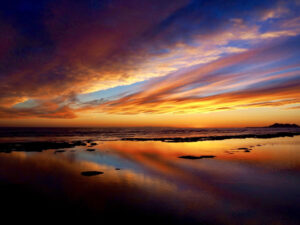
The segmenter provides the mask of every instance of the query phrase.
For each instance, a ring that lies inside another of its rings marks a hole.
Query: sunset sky
[[[16,1],[10,0],[0,5],[0,126],[160,126],[183,127],[226,127],[265,126],[276,122],[285,123],[300,123],[300,0],[247,0],[232,1],[210,0],[197,1],[179,0],[106,0],[100,1],[92,0],[72,1],[30,0]]]

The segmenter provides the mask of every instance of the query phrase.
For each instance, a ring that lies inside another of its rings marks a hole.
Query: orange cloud
[[[123,4],[116,2],[98,7],[91,7],[85,3],[64,0],[59,7],[54,3],[47,4],[47,13],[44,13],[38,26],[39,36],[23,31],[10,17],[6,23],[0,23],[0,28],[3,28],[5,36],[0,38],[0,59],[3,59],[0,68],[0,118],[25,118],[29,117],[56,118],[74,118],[79,113],[89,110],[99,110],[103,112],[132,114],[137,113],[194,112],[239,107],[256,104],[254,97],[244,102],[236,101],[235,105],[221,104],[214,106],[219,98],[225,98],[223,92],[278,78],[260,70],[249,72],[238,71],[219,75],[218,70],[253,60],[272,62],[279,61],[290,54],[282,49],[265,55],[259,50],[247,50],[258,43],[267,44],[273,40],[281,41],[286,38],[299,35],[300,19],[294,16],[286,18],[288,10],[283,4],[275,4],[254,8],[250,13],[255,23],[247,22],[247,13],[240,13],[239,6],[233,12],[224,5],[224,18],[218,18],[213,22],[215,26],[211,26],[211,15],[203,13],[199,18],[200,13],[195,12],[187,16],[181,14],[195,5],[185,0],[173,2],[165,1],[143,2],[136,0],[130,0]],[[62,100],[61,96],[77,95],[147,80],[150,80],[143,91],[112,101],[105,102],[97,100],[85,103],[71,100],[67,97]],[[284,18],[269,29],[263,30],[260,22],[277,18]],[[36,105],[30,108],[15,107],[28,99],[36,101]],[[244,46],[229,45],[234,41],[244,41],[248,44]],[[278,102],[287,98],[298,99],[291,93],[290,96],[279,96]],[[295,75],[282,70],[282,77],[291,77]],[[258,102],[274,102],[269,98],[261,98]],[[207,3],[201,11],[207,7],[213,11],[213,4]],[[225,57],[231,54],[237,54],[230,57]],[[231,94],[238,95],[236,91]]]
[[[268,69],[261,68],[260,63],[264,65],[275,62],[283,57],[288,57],[291,53],[285,44],[276,49],[272,46],[260,48],[220,59],[216,61],[192,70],[184,70],[180,72],[174,73],[162,79],[152,82],[145,86],[143,91],[138,92],[113,101],[109,101],[99,105],[98,109],[105,112],[112,113],[130,114],[143,113],[162,113],[177,112],[184,113],[203,112],[228,109],[268,106],[280,106],[300,102],[300,96],[299,91],[300,86],[299,75],[299,64],[292,64],[288,66],[279,66]],[[232,71],[228,72],[226,69],[233,66],[237,66],[242,65],[246,67],[253,67],[254,64],[256,68],[242,72],[237,69],[237,72]]]

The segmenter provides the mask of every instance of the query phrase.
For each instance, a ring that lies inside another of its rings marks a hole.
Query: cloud
[[[125,2],[119,1],[65,1],[40,1],[34,4],[30,1],[22,3],[12,1],[1,5],[2,10],[0,28],[4,34],[0,38],[0,117],[11,118],[24,117],[74,118],[77,113],[100,106],[102,111],[114,113],[164,112],[168,111],[170,101],[180,101],[211,95],[211,90],[225,91],[222,86],[234,88],[241,81],[238,74],[230,74],[223,76],[214,73],[217,69],[227,68],[254,57],[265,57],[249,49],[271,41],[297,36],[300,32],[300,23],[295,14],[298,6],[288,8],[289,4],[285,4],[281,1],[272,2],[264,1],[254,1],[245,5],[242,1],[231,2],[227,4],[219,0],[206,2],[181,0],[172,2],[161,0],[146,1],[130,0]],[[84,103],[66,96],[73,96],[128,84],[149,80],[149,84],[144,91],[119,99],[123,104],[123,109],[118,101],[96,100]],[[201,68],[199,72],[208,75],[199,81],[192,73],[194,67]],[[35,106],[24,108],[15,106],[29,100],[35,101]],[[135,100],[137,105],[155,105],[154,108],[133,108]],[[273,52],[279,56],[267,56],[277,61],[282,57],[279,52]],[[159,83],[152,81],[156,76]],[[242,77],[250,73],[245,72]],[[238,56],[228,57],[233,54]],[[235,44],[239,41],[244,43]],[[271,22],[277,20],[276,24]]]
[[[299,87],[300,89],[300,64],[292,61],[288,64],[281,65],[282,58],[289,59],[298,57],[299,43],[299,37],[296,37],[280,44],[272,45],[266,47],[262,47],[222,58],[208,64],[199,66],[191,70],[184,70],[179,72],[173,73],[162,79],[158,79],[144,86],[144,90],[113,101],[109,101],[104,103],[99,106],[104,112],[125,114],[144,113],[199,112],[215,111],[226,108],[226,109],[268,106],[278,106],[300,102]]]
[[[169,4],[165,1],[142,2],[131,0],[123,4],[117,1],[108,2],[98,6],[85,2],[63,1],[57,8],[57,2],[47,3],[38,8],[39,12],[33,10],[25,11],[20,4],[15,4],[16,18],[9,14],[2,19],[7,22],[9,26],[15,26],[19,37],[15,40],[16,46],[9,51],[4,49],[2,56],[6,59],[1,62],[1,89],[0,94],[1,98],[25,97],[30,98],[46,98],[72,92],[80,93],[105,87],[131,79],[127,71],[134,70],[138,61],[145,58],[143,48],[137,46],[143,33],[159,22],[183,4],[185,1],[178,1],[173,4]],[[21,21],[26,16],[27,24]],[[159,2],[160,8],[154,7]],[[13,38],[12,33],[6,36]]]
[[[36,107],[29,108],[25,108],[19,109],[21,108],[15,109],[17,108],[8,108],[0,107],[0,118],[14,119],[21,118],[37,118],[35,117],[42,118],[55,118],[72,119],[76,117],[74,110],[67,106],[58,107],[50,104],[45,103]]]

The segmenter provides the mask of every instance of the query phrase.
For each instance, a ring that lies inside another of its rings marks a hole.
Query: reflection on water
[[[226,224],[296,224],[300,218],[298,214],[300,198],[299,192],[300,182],[300,136],[291,138],[253,139],[235,139],[219,141],[209,141],[185,143],[114,141],[97,142],[93,152],[86,151],[88,147],[80,146],[60,152],[49,150],[41,152],[24,152],[0,153],[0,175],[1,181],[24,185],[34,190],[43,190],[44,195],[62,195],[73,204],[77,204],[99,213],[109,210],[114,211],[121,207],[135,211],[164,215],[168,218],[173,218],[173,222],[183,223]],[[178,157],[186,155],[193,156],[213,155],[215,158],[206,158],[191,160]],[[94,176],[85,177],[80,174],[84,171],[99,171],[104,173]]]

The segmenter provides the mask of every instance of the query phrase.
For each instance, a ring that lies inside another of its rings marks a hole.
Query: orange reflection
[[[91,153],[79,148],[74,152],[67,150],[62,153],[56,154],[51,150],[35,153],[14,152],[10,154],[0,153],[0,178],[19,184],[32,186],[34,189],[65,196],[75,202],[80,198],[80,204],[102,211],[107,209],[107,205],[114,205],[112,210],[124,205],[144,210],[148,210],[149,205],[154,206],[153,212],[165,213],[172,213],[179,217],[188,215],[197,220],[206,217],[222,224],[232,224],[235,219],[235,211],[246,211],[250,208],[258,217],[263,210],[272,210],[274,206],[279,208],[282,201],[290,207],[295,204],[296,199],[291,200],[289,195],[293,193],[298,183],[290,180],[291,177],[280,174],[287,170],[293,174],[299,171],[300,159],[299,154],[300,137],[292,138],[256,139],[238,139],[219,141],[207,141],[188,143],[109,141],[100,143],[95,147],[96,151]],[[214,159],[204,159],[190,160],[177,158],[184,155],[215,155]],[[80,172],[89,170],[105,172],[103,174],[93,177],[83,177]],[[121,166],[123,161],[132,162],[120,170],[115,170],[115,166],[110,163],[116,159]],[[275,190],[280,192],[279,199],[271,193]],[[288,203],[281,199],[282,195],[288,195]],[[277,215],[273,214],[275,221],[280,221]],[[245,216],[243,222],[247,222],[250,218]],[[250,152],[245,152],[244,148],[248,148]],[[229,208],[224,210],[224,204]]]

